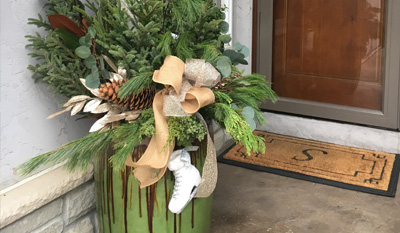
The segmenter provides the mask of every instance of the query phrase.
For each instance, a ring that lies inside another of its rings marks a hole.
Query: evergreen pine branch
[[[186,61],[186,59],[194,57],[195,55],[193,48],[193,41],[195,40],[194,35],[190,32],[184,32],[180,34],[177,44],[176,49],[176,56],[180,58],[182,61]]]
[[[263,102],[268,99],[272,101],[272,102],[276,102],[277,98],[275,92],[271,89],[269,85],[266,81],[264,76],[257,74],[251,74],[243,77],[239,74],[240,78],[231,77],[231,81],[226,84],[224,88],[227,92],[227,94],[231,97],[233,102],[241,108],[249,106],[254,110],[257,121],[261,124],[265,124],[266,121],[261,111],[258,106]]]
[[[134,148],[139,141],[139,125],[135,122],[131,124],[124,124],[118,127],[114,135],[114,139],[115,143],[114,148],[115,153],[110,157],[110,161],[112,164],[114,169],[118,170],[124,167],[127,156],[133,155]]]
[[[172,54],[172,44],[173,40],[172,33],[169,31],[163,35],[158,46],[158,48],[160,51],[161,56],[165,57]]]
[[[29,42],[30,43],[26,46],[34,51],[28,54],[37,60],[38,64],[34,65],[29,65],[28,68],[34,72],[32,77],[37,81],[40,80],[48,84],[53,89],[55,93],[58,93],[67,97],[84,94],[89,94],[88,90],[82,85],[79,79],[85,77],[90,71],[85,66],[79,57],[78,57],[68,48],[62,43],[61,44],[60,39],[54,32],[50,30],[47,37],[42,37],[38,32],[36,36],[30,35],[26,36]]]
[[[84,9],[84,7],[83,3],[79,0],[48,0],[48,1],[45,5],[47,8],[46,12],[46,16],[57,14],[60,14],[66,16],[77,23],[80,26],[83,18],[80,12],[76,11],[74,11],[74,7],[78,7],[82,9]]]
[[[217,63],[216,62],[221,56],[222,55],[223,43],[219,42],[217,38],[214,38],[215,33],[210,33],[211,36],[205,40],[201,42],[196,44],[193,48],[194,52],[195,50],[196,57],[200,57],[200,58],[204,59],[213,64]]]
[[[206,35],[213,35],[214,33],[214,36],[220,35],[219,25],[213,27],[210,25],[211,27],[205,27],[205,25],[207,26],[207,21],[211,21],[216,19],[221,20],[222,18],[221,10],[216,7],[212,5],[212,0],[203,0],[206,2],[204,6],[201,10],[203,11],[201,15],[201,18],[197,23],[194,28],[197,29],[195,32],[197,40],[197,43],[201,43],[204,39],[205,34]]]
[[[150,68],[153,70],[159,68],[159,52],[154,52],[159,43],[160,38],[162,5],[160,1],[151,1],[127,0],[128,10],[133,14],[133,18],[128,15],[127,11],[121,8],[120,0],[111,1],[101,0],[97,13],[93,18],[93,26],[97,33],[96,43],[99,53],[109,56],[118,66],[121,66],[128,71],[127,78],[131,78],[138,75],[143,67]],[[128,26],[129,21],[133,24],[133,28]]]
[[[38,63],[34,65],[29,65],[28,69],[34,72],[32,76],[36,81],[40,80],[50,85],[48,86],[54,90],[54,92],[69,97],[76,95],[89,93],[79,80],[80,78],[84,78],[89,72],[80,59],[75,54],[72,50],[66,47],[59,36],[54,32],[52,27],[47,21],[47,16],[55,14],[61,14],[66,16],[80,25],[82,20],[82,15],[78,12],[73,10],[74,8],[83,7],[82,3],[78,0],[50,0],[46,5],[46,19],[40,14],[37,19],[29,19],[29,23],[38,27],[44,27],[46,30],[48,35],[44,38],[38,33],[26,36],[29,42],[30,43],[26,46],[34,51],[28,54],[35,59]]]
[[[27,175],[41,166],[46,165],[53,165],[62,162],[66,161],[66,167],[70,170],[74,170],[77,168],[85,169],[93,158],[103,155],[107,150],[108,146],[111,141],[112,137],[112,130],[108,130],[103,132],[95,132],[88,135],[82,138],[78,139],[66,144],[59,148],[50,152],[40,155],[29,160],[18,167],[17,169],[20,174]]]
[[[172,19],[171,19],[175,24],[171,30],[182,33],[193,27],[196,22],[200,21],[200,16],[202,15],[204,6],[204,0],[181,0],[177,1],[170,1],[170,8]]]
[[[152,80],[153,72],[143,72],[139,73],[139,75],[133,78],[132,78],[126,83],[118,90],[118,94],[122,99],[128,96],[129,95],[134,95],[139,93],[144,89],[150,87],[152,84]]]
[[[162,20],[162,12],[164,11],[164,7],[168,4],[162,1],[158,0],[150,0],[143,2],[144,1],[132,0],[127,0],[124,2],[126,2],[128,6],[134,17],[133,21],[131,22],[134,24],[138,22],[139,22],[144,25],[145,25],[153,21],[154,22],[161,22]]]
[[[98,0],[93,0],[91,1],[85,1],[84,5],[95,14],[96,14],[98,10],[100,5],[100,1]]]
[[[131,156],[133,152],[135,147],[138,143],[142,142],[144,138],[153,136],[155,131],[154,122],[154,115],[151,107],[141,112],[141,118],[132,123],[122,125],[117,128],[113,136],[114,148],[115,153],[110,157],[110,161],[112,164],[114,169],[118,170],[124,167],[127,156]]]
[[[249,106],[254,110],[257,121],[262,124],[265,123],[265,119],[261,111],[258,106],[267,99],[274,101],[276,101],[276,95],[266,81],[264,76],[254,74],[243,76],[235,69],[227,79],[223,79],[216,87],[213,91],[216,98],[216,103],[206,108],[208,113],[207,118],[215,119],[232,137],[237,142],[242,142],[246,148],[249,155],[251,151],[258,152],[264,152],[265,149],[263,139],[253,134],[241,113],[243,108]],[[232,107],[232,102],[240,108],[238,110]]]
[[[39,28],[43,27],[47,31],[53,29],[51,25],[45,20],[43,19],[42,15],[38,14],[38,19],[32,18],[28,18],[28,24],[33,25],[34,25]]]
[[[86,19],[86,23],[89,25],[93,24],[92,23],[92,16],[88,13],[84,10],[86,9],[76,6],[73,7],[74,11],[79,12],[81,14],[82,18]],[[95,10],[94,12],[96,12]]]
[[[236,143],[243,143],[247,151],[247,154],[251,155],[251,151],[256,153],[259,152],[265,153],[265,147],[264,140],[262,137],[254,135],[246,122],[240,114],[228,104],[218,102],[208,107],[208,110],[213,113],[213,119],[226,130],[228,134],[230,134]]]
[[[223,92],[216,90],[213,91],[215,97],[217,101],[217,102],[231,104],[232,102],[232,98],[227,94]]]
[[[220,50],[218,50],[218,48],[214,46],[206,44],[207,45],[200,45],[196,46],[201,54],[198,54],[197,57],[200,57],[208,62],[212,63],[212,64],[216,63],[219,58],[220,58],[222,54]]]

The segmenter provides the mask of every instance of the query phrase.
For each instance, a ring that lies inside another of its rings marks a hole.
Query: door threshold
[[[321,119],[303,117],[290,114],[285,114],[273,112],[263,112],[268,122],[263,126],[256,127],[259,130],[302,138],[331,143],[335,144],[379,151],[383,151],[389,153],[400,153],[400,132],[392,130],[360,125]]]
[[[320,117],[310,116],[300,114],[285,112],[271,110],[267,110],[263,109],[263,112],[268,113],[266,114],[271,113],[281,115],[291,116],[295,117],[308,119],[321,121],[337,123],[341,124],[352,125],[358,126],[371,128],[383,130],[387,131],[400,132],[400,129],[387,128],[385,127],[370,125],[358,123],[342,121],[341,120],[329,119],[324,118]]]

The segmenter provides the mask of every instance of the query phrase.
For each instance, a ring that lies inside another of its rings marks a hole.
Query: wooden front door
[[[272,83],[273,88],[281,99],[275,107],[269,104],[263,105],[268,109],[300,114],[386,127],[393,128],[399,128],[399,67],[400,59],[398,29],[400,1],[394,0],[261,0],[255,1],[255,15],[254,20],[257,24],[254,28],[256,33],[255,48],[256,72],[266,75]],[[389,116],[393,119],[388,120]]]
[[[384,47],[383,39],[384,13],[384,0],[281,0],[274,3],[274,37],[273,72],[273,87],[279,96],[342,105],[378,110],[382,110],[382,51]]]

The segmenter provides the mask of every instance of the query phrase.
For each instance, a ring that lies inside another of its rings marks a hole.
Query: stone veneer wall
[[[56,199],[25,216],[6,226],[0,230],[1,233],[89,233],[98,232],[96,212],[95,211],[95,187],[93,179],[79,186],[73,190]]]

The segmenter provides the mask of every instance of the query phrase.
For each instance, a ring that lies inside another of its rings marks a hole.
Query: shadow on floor
[[[219,173],[217,188],[214,193],[211,233],[400,233],[400,186],[399,184],[396,198],[373,195],[300,180],[218,163]]]

